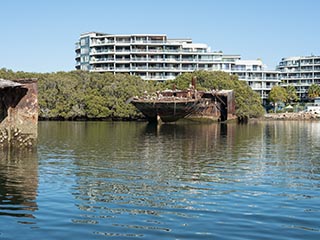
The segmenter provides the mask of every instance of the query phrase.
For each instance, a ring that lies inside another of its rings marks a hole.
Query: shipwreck
[[[148,95],[131,99],[131,103],[146,117],[149,122],[156,122],[160,121],[165,122],[174,122],[182,118],[186,118],[196,120],[208,119],[214,121],[225,121],[235,119],[235,98],[233,90],[225,90],[197,91],[194,86],[195,86],[194,82],[188,90],[169,90],[161,91]]]
[[[8,147],[29,148],[36,145],[37,135],[38,111],[38,100],[37,79],[28,79],[8,80],[0,79],[0,147]]]

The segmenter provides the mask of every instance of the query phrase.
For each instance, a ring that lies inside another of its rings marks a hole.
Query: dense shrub
[[[138,77],[125,74],[99,73],[91,73],[83,71],[78,71],[47,73],[37,73],[15,72],[5,69],[0,69],[0,78],[8,79],[29,78],[38,78],[39,100],[40,111],[39,116],[44,119],[104,119],[136,119],[142,117],[141,113],[132,105],[125,102],[132,96],[140,96],[146,92],[150,93],[160,89],[171,88],[175,85],[177,89],[185,89],[189,87],[192,77],[197,76],[197,89],[235,89],[237,114],[240,117],[256,117],[261,115],[263,111],[259,97],[245,82],[239,81],[237,77],[224,72],[215,72],[199,71],[192,73],[188,73],[178,76],[175,80],[162,83],[156,83],[149,81],[145,81]]]

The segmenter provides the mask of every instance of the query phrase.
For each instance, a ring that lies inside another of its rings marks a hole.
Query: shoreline
[[[268,113],[261,117],[255,118],[250,118],[248,122],[269,121],[276,121],[280,120],[289,121],[316,121],[320,120],[320,114],[317,114],[305,112],[299,112],[297,113]],[[124,119],[118,118],[113,119],[111,118],[100,118],[102,119],[95,118],[76,118],[72,119],[54,118],[39,118],[38,120],[39,122],[52,121],[60,121],[62,122],[67,121],[86,122],[84,121],[107,122],[147,122],[147,118],[122,118]],[[184,120],[192,122],[207,123],[221,123],[217,119],[207,118],[202,116],[198,118],[185,118]],[[237,119],[231,119],[226,121],[226,123],[233,122],[237,122]]]
[[[320,120],[320,114],[310,113],[312,112],[305,112],[291,113],[285,112],[287,113],[269,113],[264,115],[261,119],[262,121],[275,120]]]

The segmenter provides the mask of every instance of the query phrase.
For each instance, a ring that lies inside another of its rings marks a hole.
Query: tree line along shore
[[[263,116],[265,112],[258,94],[253,91],[245,82],[238,80],[237,76],[220,71],[213,72],[203,71],[182,74],[173,80],[162,82],[146,81],[137,76],[132,76],[127,74],[95,73],[77,70],[68,72],[40,73],[34,73],[18,71],[16,72],[3,68],[0,71],[0,78],[10,80],[25,78],[38,78],[39,120],[136,120],[145,118],[132,104],[125,103],[129,98],[135,96],[140,96],[146,93],[150,94],[156,91],[175,88],[178,89],[186,89],[189,87],[192,77],[197,77],[197,90],[223,89],[234,90],[235,94],[236,108],[236,114],[238,118],[257,118]]]

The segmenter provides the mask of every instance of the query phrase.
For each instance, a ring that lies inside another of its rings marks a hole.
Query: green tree
[[[186,73],[179,76],[173,81],[167,81],[163,83],[142,80],[140,77],[126,74],[94,73],[83,71],[58,72],[52,73],[36,73],[16,72],[3,68],[0,71],[0,78],[8,79],[29,78],[38,78],[38,85],[39,117],[45,119],[106,119],[135,119],[143,116],[132,104],[126,104],[127,99],[133,96],[142,96],[145,92],[150,93],[167,88],[171,88],[175,85],[177,89],[185,89],[189,87],[192,77],[197,76],[197,89],[234,89],[236,98],[236,113],[238,117],[259,117],[263,112],[259,96],[243,81],[239,81],[237,77],[224,72],[219,72],[197,71],[193,73]]]
[[[280,102],[285,102],[287,101],[288,95],[286,89],[280,86],[273,86],[269,94],[269,100],[275,104],[275,110],[277,110],[277,107]]]
[[[317,84],[313,84],[309,87],[308,92],[308,97],[311,98],[319,97],[320,95],[320,86]]]
[[[287,95],[287,99],[286,102],[291,102],[298,101],[299,99],[298,95],[297,94],[296,88],[292,85],[288,85],[286,88]]]

